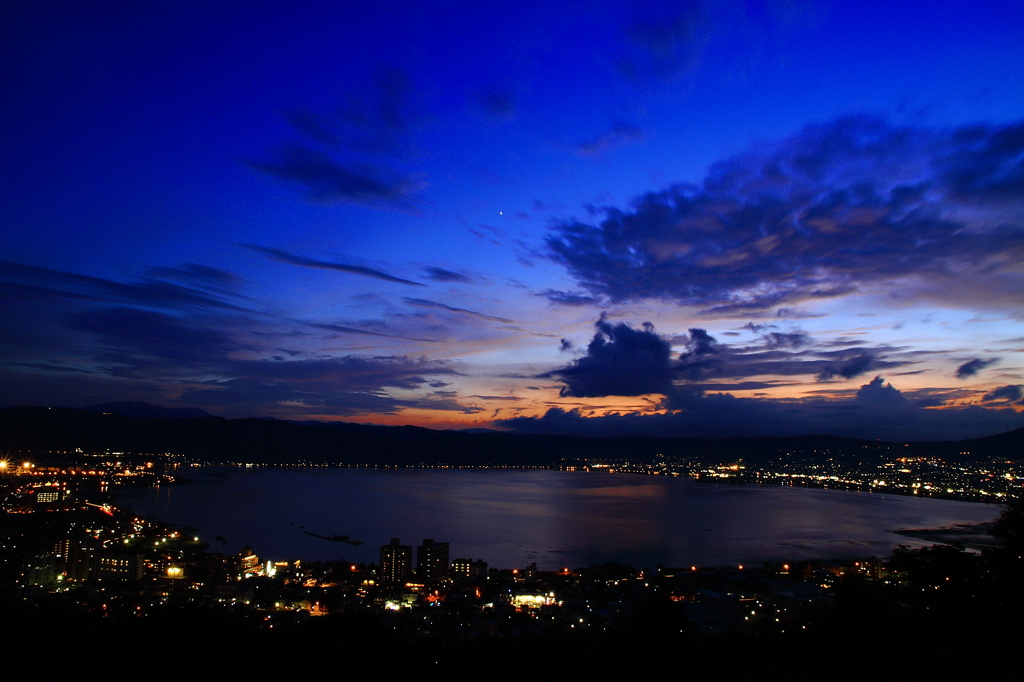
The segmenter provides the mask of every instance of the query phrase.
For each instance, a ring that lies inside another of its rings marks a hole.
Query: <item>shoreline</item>
[[[894,534],[927,542],[938,545],[960,545],[969,550],[978,551],[997,547],[1001,544],[999,540],[988,534],[995,524],[995,518],[991,521],[972,524],[969,523],[955,524],[943,527],[933,528],[908,529],[904,528],[893,530]]]

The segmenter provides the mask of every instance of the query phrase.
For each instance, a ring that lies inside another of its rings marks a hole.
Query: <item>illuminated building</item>
[[[46,587],[51,587],[57,584],[60,577],[60,572],[57,558],[52,554],[38,554],[33,556],[23,565],[21,575],[19,580],[22,584]]]
[[[420,579],[426,582],[442,579],[448,577],[449,567],[449,542],[436,542],[432,539],[424,539],[422,544],[417,549],[417,573]]]
[[[141,579],[143,572],[143,563],[140,556],[107,552],[96,552],[93,557],[93,565],[89,580],[102,580],[135,581]]]
[[[238,562],[238,572],[243,575],[259,574],[260,570],[260,560],[251,547],[247,546],[240,551]]]
[[[474,561],[460,558],[456,559],[452,562],[451,570],[454,575],[469,577],[486,577],[487,573],[488,565],[485,561],[481,560]]]
[[[381,581],[388,583],[397,583],[405,580],[412,572],[412,547],[400,544],[400,538],[392,538],[390,544],[382,546],[380,552]]]
[[[142,555],[106,550],[79,542],[71,546],[64,566],[66,579],[72,582],[95,581],[139,581],[143,575],[144,563]]]
[[[511,598],[510,602],[517,610],[534,609],[550,605],[556,602],[553,591],[552,593],[522,593],[515,595]]]

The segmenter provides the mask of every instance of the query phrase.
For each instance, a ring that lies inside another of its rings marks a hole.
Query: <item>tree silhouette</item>
[[[993,537],[1001,540],[1003,552],[1020,559],[1024,553],[1024,500],[1018,499],[1007,504],[990,532]]]

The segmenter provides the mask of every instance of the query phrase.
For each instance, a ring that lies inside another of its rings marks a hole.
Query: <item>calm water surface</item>
[[[203,539],[218,549],[217,535],[228,540],[223,551],[234,552],[248,544],[265,558],[377,562],[380,546],[394,536],[415,547],[425,537],[451,543],[451,557],[482,559],[497,567],[521,567],[535,561],[541,569],[582,566],[605,561],[620,561],[638,566],[720,565],[806,558],[837,558],[887,554],[898,544],[922,544],[890,532],[902,528],[930,528],[988,521],[998,516],[999,508],[975,503],[800,488],[719,485],[675,477],[580,473],[545,470],[452,470],[264,469],[211,468],[188,471],[189,483],[134,491],[123,501],[141,514],[200,528]],[[358,547],[305,536],[303,529],[323,535],[346,535],[366,542]]]

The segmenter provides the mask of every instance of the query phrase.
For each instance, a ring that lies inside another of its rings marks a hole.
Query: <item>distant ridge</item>
[[[558,465],[566,462],[599,458],[626,458],[637,461],[663,456],[668,460],[694,457],[709,461],[744,461],[752,465],[782,458],[827,461],[832,453],[842,452],[845,459],[868,463],[885,461],[897,447],[902,455],[977,462],[995,456],[1018,460],[1024,450],[1024,429],[966,441],[898,444],[825,435],[778,437],[684,438],[619,437],[608,438],[492,432],[438,431],[416,426],[372,426],[342,422],[298,424],[282,420],[228,419],[209,415],[199,418],[167,419],[182,412],[158,407],[159,417],[131,417],[116,411],[116,405],[139,406],[135,403],[113,403],[86,410],[24,406],[0,410],[0,449],[15,451],[118,451],[152,453],[177,453],[202,460],[284,464],[308,462],[367,465]]]
[[[172,419],[213,417],[213,415],[201,409],[188,407],[180,408],[169,408],[140,401],[136,402],[128,401],[95,404],[83,407],[82,410],[93,412],[112,412],[128,417],[142,417]]]

